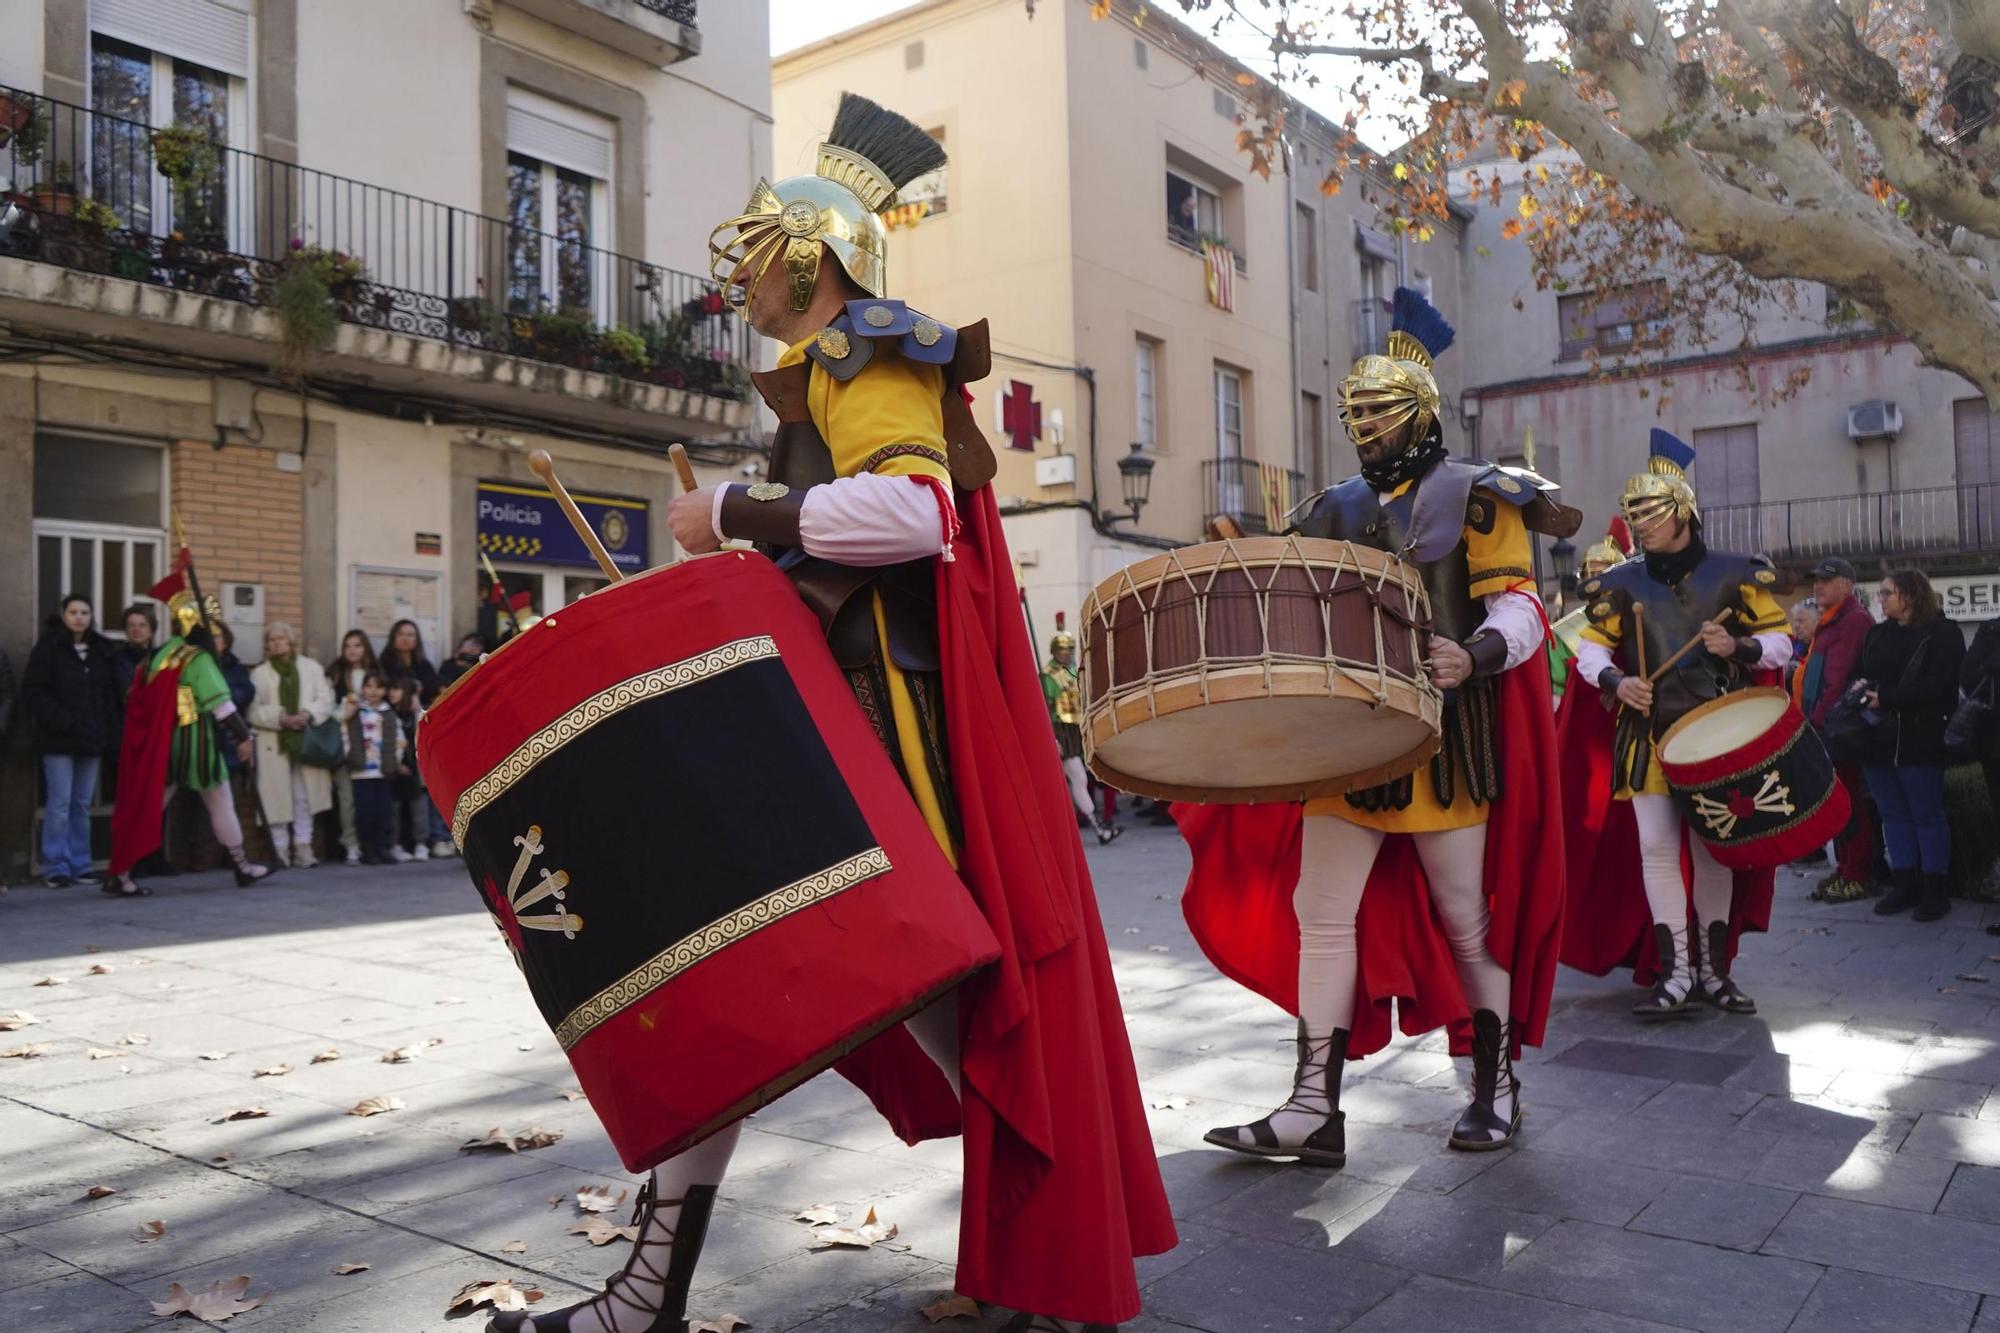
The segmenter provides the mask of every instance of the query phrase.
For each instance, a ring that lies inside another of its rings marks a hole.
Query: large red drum
[[[997,941],[924,822],[827,650],[817,621],[764,556],[726,553],[656,570],[592,593],[511,640],[453,686],[424,719],[418,743],[428,790],[450,821],[472,879],[514,952],[539,1007],[628,1169],[643,1171],[783,1093],[913,1012],[998,956]]]
[[[1718,862],[1732,869],[1753,870],[1780,867],[1833,837],[1847,824],[1851,805],[1823,743],[1783,690],[1753,687],[1702,704],[1669,727],[1660,740],[1656,754],[1673,797],[1690,827]]]

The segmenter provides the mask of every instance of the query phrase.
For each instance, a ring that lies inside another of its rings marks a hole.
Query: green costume
[[[172,736],[166,781],[197,791],[205,791],[226,781],[227,771],[210,717],[217,707],[232,700],[228,686],[213,655],[177,635],[169,638],[151,660],[149,679],[169,667],[179,667],[176,725]]]

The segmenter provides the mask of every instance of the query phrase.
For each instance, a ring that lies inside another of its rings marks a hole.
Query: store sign
[[[1976,622],[2000,618],[2000,573],[1991,574],[1933,577],[1930,581],[1943,613],[1954,620]],[[1856,585],[1856,594],[1878,619],[1882,618],[1876,598],[1879,580]]]
[[[549,491],[510,483],[480,482],[477,489],[477,549],[497,561],[596,568],[595,560]],[[643,500],[572,493],[572,498],[622,572],[639,572],[648,566],[648,506]]]

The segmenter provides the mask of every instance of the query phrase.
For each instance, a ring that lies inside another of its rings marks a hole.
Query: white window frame
[[[41,538],[50,537],[63,539],[58,597],[77,591],[90,598],[102,633],[117,640],[124,639],[122,616],[123,606],[142,601],[160,605],[132,582],[132,550],[137,543],[154,546],[154,582],[168,573],[168,522],[171,510],[169,450],[156,442],[119,438],[110,442],[154,449],[158,460],[160,505],[157,527],[104,523],[85,520],[35,517],[31,519],[29,586],[38,598],[41,585]],[[124,573],[128,602],[108,608],[103,601],[103,543],[108,540],[127,542]],[[95,542],[92,586],[86,589],[75,586],[71,577],[70,540],[78,538]],[[38,634],[41,619],[55,609],[30,606],[30,638]],[[95,439],[86,433],[64,432],[68,438]]]
[[[1135,339],[1135,442],[1151,453],[1159,452],[1157,387],[1160,341],[1140,333]]]
[[[173,66],[178,59],[224,77],[227,95],[225,148],[247,152],[254,141],[250,123],[254,101],[249,95],[249,79],[184,56],[172,55],[116,33],[92,27],[90,37],[100,36],[147,51],[151,58],[150,101],[147,111],[147,123],[153,130],[174,126],[173,89]],[[217,166],[224,173],[229,249],[246,254],[255,233],[254,190],[244,189],[240,202],[234,196],[248,183],[237,181],[227,159]],[[151,208],[154,234],[164,235],[179,223],[172,216],[173,183],[155,171],[151,173]],[[86,100],[92,100],[93,89],[86,88]]]
[[[558,171],[562,169],[591,180],[589,231],[584,243],[587,249],[615,252],[617,241],[614,211],[612,205],[618,123],[512,85],[506,92],[507,105],[605,141],[609,147],[602,174],[592,166],[552,160],[545,150],[517,145],[509,135],[505,148],[509,158],[517,156],[531,160],[540,167],[541,183],[536,230],[542,235],[540,264],[544,294],[554,299],[560,246],[555,233]],[[612,274],[592,272],[591,315],[600,326],[612,324]]]
[[[1213,367],[1212,390],[1216,438],[1217,480],[1216,496],[1219,512],[1238,516],[1244,512],[1244,489],[1241,462],[1244,457],[1245,427],[1243,394],[1244,374],[1240,370],[1218,363]],[[1228,418],[1233,407],[1235,417],[1233,431]]]
[[[1166,170],[1167,177],[1182,182],[1192,190],[1197,201],[1196,220],[1192,245],[1180,239],[1177,233],[1185,230],[1176,219],[1168,218],[1170,241],[1185,248],[1199,250],[1202,237],[1209,234],[1223,236],[1226,232],[1222,193],[1184,171],[1169,166]]]

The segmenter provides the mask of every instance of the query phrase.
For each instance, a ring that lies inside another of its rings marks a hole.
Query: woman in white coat
[[[256,776],[258,791],[277,851],[295,867],[307,868],[317,864],[313,851],[314,815],[333,807],[332,771],[297,762],[299,743],[305,729],[323,721],[334,712],[333,694],[321,664],[297,652],[297,637],[292,625],[279,621],[266,628],[265,659],[250,673],[257,692],[248,714],[256,739]],[[289,825],[282,823],[289,810]]]

